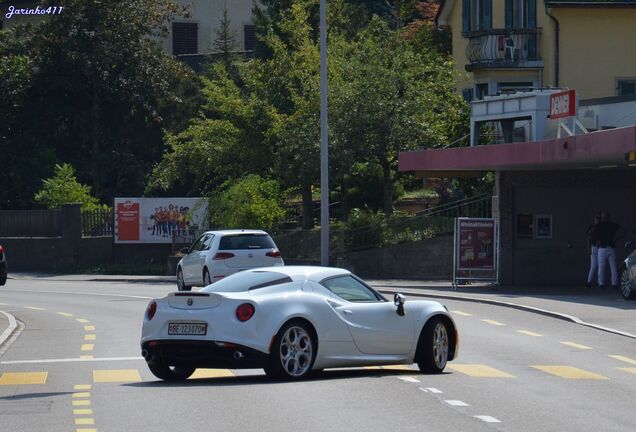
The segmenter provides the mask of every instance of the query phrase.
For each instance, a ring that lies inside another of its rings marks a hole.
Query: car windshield
[[[236,273],[202,289],[201,292],[240,292],[262,288],[285,283],[292,282],[290,277],[282,273],[271,271],[245,271]]]
[[[238,234],[236,235],[225,235],[220,240],[219,250],[230,250],[253,249],[268,249],[275,248],[276,246],[272,239],[266,234]]]
[[[374,302],[383,301],[384,299],[360,281],[352,276],[349,275],[330,278],[322,281],[321,284],[342,299],[352,302]]]

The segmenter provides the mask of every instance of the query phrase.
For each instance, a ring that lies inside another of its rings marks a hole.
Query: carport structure
[[[487,172],[495,172],[496,183],[493,193],[493,216],[499,219],[501,232],[500,245],[500,279],[502,284],[551,286],[560,285],[585,285],[589,265],[586,232],[595,214],[602,210],[609,210],[613,220],[630,231],[636,227],[636,126],[619,128],[548,140],[405,152],[399,154],[399,171],[413,172],[422,177],[456,177],[477,176]],[[621,243],[617,249],[620,260],[626,252]]]

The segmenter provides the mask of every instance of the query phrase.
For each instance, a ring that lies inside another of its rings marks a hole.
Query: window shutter
[[[514,15],[513,14],[513,10],[514,4],[513,0],[505,0],[505,23],[506,29],[510,29],[514,27],[513,20]]]
[[[466,33],[470,32],[470,0],[462,0],[462,33]]]
[[[198,23],[172,23],[173,48],[172,46],[173,55],[194,54],[198,53]]]
[[[492,0],[482,0],[482,8],[483,14],[481,26],[481,29],[486,30],[490,30],[492,27]]]
[[[537,27],[537,19],[536,4],[536,0],[526,0],[527,2],[528,20],[527,18],[528,28],[529,28],[533,29]]]
[[[244,25],[244,51],[253,51],[255,48],[257,43],[257,39],[254,25]]]

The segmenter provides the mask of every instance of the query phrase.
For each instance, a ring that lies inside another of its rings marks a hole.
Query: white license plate
[[[168,328],[168,335],[206,335],[207,331],[207,323],[178,322],[170,322]]]

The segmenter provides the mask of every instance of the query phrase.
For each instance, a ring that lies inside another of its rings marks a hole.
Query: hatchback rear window
[[[258,234],[240,234],[236,235],[228,235],[224,236],[220,239],[219,250],[231,250],[254,249],[271,249],[276,247],[274,242],[268,235]]]

